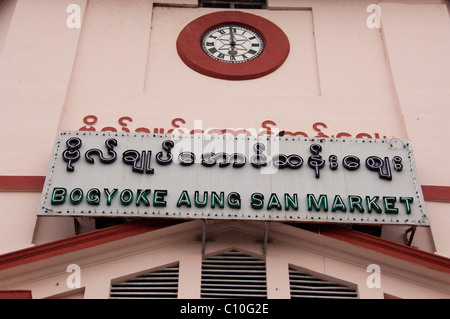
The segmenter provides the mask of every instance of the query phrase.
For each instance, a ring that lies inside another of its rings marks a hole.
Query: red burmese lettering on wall
[[[208,134],[230,134],[234,136],[243,134],[249,136],[253,135],[251,130],[241,129],[233,129],[229,128],[225,129],[218,128],[200,129],[194,129],[190,130],[181,126],[187,122],[182,118],[174,118],[171,122],[172,127],[166,131],[164,128],[154,128],[153,133],[158,134],[170,133],[189,134],[201,133]],[[277,128],[277,123],[272,120],[264,120],[261,124],[262,129],[258,134],[258,136],[278,134],[280,136],[297,136],[310,137],[305,131],[288,131]],[[313,135],[314,137],[333,138],[344,138],[354,136],[350,133],[346,132],[340,132],[336,134],[328,135],[323,132],[323,129],[327,129],[329,127],[323,122],[318,121],[318,122],[313,123],[312,127],[315,132]],[[128,125],[134,120],[129,116],[123,116],[118,119],[118,123],[121,128],[117,129],[116,127],[110,126],[103,127],[100,131],[107,132],[105,131],[116,132],[120,131],[125,132],[131,132],[131,131]],[[78,129],[80,131],[96,131],[95,125],[98,123],[98,116],[90,114],[84,117],[83,122],[85,125]],[[355,135],[356,138],[380,138],[380,133],[373,133],[373,136],[368,133],[362,132]],[[139,127],[134,130],[134,132],[145,133],[151,133],[151,129],[144,127]],[[386,134],[382,136],[386,139]]]
[[[96,129],[91,125],[95,125],[97,122],[98,118],[94,115],[88,115],[83,118],[83,122],[87,125],[90,125],[88,126],[84,126],[79,129],[81,131],[96,131]]]

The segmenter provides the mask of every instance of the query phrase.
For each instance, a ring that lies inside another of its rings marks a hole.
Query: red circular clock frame
[[[190,22],[180,33],[177,40],[177,50],[180,57],[185,64],[192,69],[204,75],[216,78],[230,80],[246,80],[258,78],[271,73],[279,68],[285,61],[289,53],[290,47],[288,38],[280,28],[270,21],[266,19],[256,15],[235,11],[223,11],[204,15]],[[210,29],[225,24],[238,24],[252,29],[261,35],[265,43],[265,47],[263,53],[257,58],[248,62],[238,63],[229,63],[223,62],[213,59],[204,53],[201,47],[201,41],[204,34]]]

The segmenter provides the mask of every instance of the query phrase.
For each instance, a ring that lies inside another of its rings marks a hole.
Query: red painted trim
[[[440,186],[422,185],[422,190],[425,200],[434,201],[450,201],[450,186]]]
[[[45,181],[46,176],[0,176],[0,191],[42,191],[43,186]]]
[[[443,272],[450,273],[450,259],[442,256],[430,253],[411,247],[392,242],[384,239],[360,232],[332,225],[313,225],[305,227],[305,229],[311,230],[319,234],[372,250],[400,259],[414,263]]]
[[[0,255],[0,270],[9,268],[53,257],[102,244],[129,237],[137,235],[158,229],[172,225],[176,222],[169,221],[138,221],[131,223],[127,223],[98,230],[87,233],[32,247]]]
[[[246,80],[258,78],[273,72],[283,64],[289,54],[290,48],[289,40],[285,34],[280,28],[270,21],[259,16],[238,11],[221,11],[207,14],[196,19],[191,22],[181,31],[177,40],[177,51],[180,57],[187,66],[201,74],[216,78],[230,80]],[[258,32],[264,39],[266,45],[263,53],[257,58],[248,62],[242,63],[226,63],[215,60],[205,54],[200,45],[202,36],[210,29],[228,23],[240,24],[251,28]]]
[[[32,299],[32,292],[28,290],[9,290],[11,291],[5,290],[0,290],[0,299]]]
[[[0,191],[42,191],[43,186],[45,181],[46,176],[0,176]],[[422,185],[422,190],[424,197],[425,201],[439,201],[450,202],[450,186],[444,186]]]

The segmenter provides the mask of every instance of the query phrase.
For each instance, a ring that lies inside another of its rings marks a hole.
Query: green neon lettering
[[[409,215],[411,212],[411,203],[415,202],[414,201],[413,197],[400,197],[399,200],[400,202],[404,203],[406,209],[406,213]]]
[[[104,191],[106,195],[106,198],[107,206],[111,206],[112,199],[113,199],[118,192],[118,189],[116,188],[115,187],[112,191],[112,193],[109,189],[105,188]]]
[[[194,203],[196,207],[198,207],[202,208],[207,206],[208,200],[208,193],[206,190],[203,195],[203,199],[204,200],[200,201],[199,196],[199,191],[195,191],[194,196]]]
[[[293,195],[293,199],[290,195],[286,193],[284,194],[285,210],[289,210],[291,206],[296,212],[298,209],[298,195],[296,194]]]
[[[383,197],[383,200],[385,212],[387,214],[398,214],[398,208],[395,207],[396,199],[396,197],[386,196],[387,197]]]
[[[64,204],[66,199],[67,191],[65,188],[61,188],[57,187],[58,188],[54,188],[52,193],[51,200],[51,204],[54,205],[60,205]]]
[[[83,198],[83,192],[80,188],[76,188],[72,190],[69,196],[70,200],[70,201],[73,205],[77,205],[80,204]]]
[[[166,202],[164,197],[168,194],[167,190],[155,190],[154,193],[153,202],[153,206],[158,207],[164,207],[166,206]]]
[[[100,190],[96,188],[93,188],[88,191],[86,195],[86,200],[89,205],[99,205],[100,201]]]
[[[217,202],[219,208],[224,208],[224,192],[220,192],[220,195],[218,195],[214,190],[211,194],[211,208],[215,208]]]
[[[328,210],[328,202],[327,195],[322,194],[320,195],[318,201],[313,194],[308,194],[307,197],[307,201],[308,211],[312,211],[313,207],[316,211],[320,211],[321,209],[322,206],[323,208],[323,209],[326,213]]]
[[[264,195],[260,193],[253,193],[251,196],[251,207],[254,209],[258,210],[263,208],[264,204]]]
[[[240,194],[236,192],[231,192],[227,197],[227,203],[230,208],[235,209],[240,209],[241,207],[241,203]]]
[[[341,197],[342,196],[336,195],[333,202],[332,207],[332,212],[337,212],[335,211],[339,210],[343,212],[345,212],[347,211],[346,206],[344,202]]]
[[[280,210],[282,209],[282,206],[276,194],[274,193],[272,193],[269,198],[267,206],[267,209],[270,210],[273,208],[277,208],[275,209]]]
[[[349,210],[350,212],[354,212],[355,211],[355,207],[360,213],[364,213],[364,209],[362,205],[362,199],[360,196],[354,195],[350,195],[348,196],[349,206]]]
[[[138,189],[137,191],[136,202],[136,206],[140,206],[141,202],[142,201],[145,206],[150,206],[150,203],[147,197],[151,192],[151,189],[147,189],[141,190],[143,189]]]
[[[184,205],[187,207],[191,207],[191,201],[187,191],[185,189],[181,194],[177,202],[177,207],[180,207]]]
[[[371,213],[374,209],[376,213],[382,213],[382,209],[377,203],[378,199],[379,201],[379,196],[375,196],[371,198],[369,197],[371,196],[366,196],[366,203],[368,211],[368,213]]]
[[[120,197],[120,201],[122,205],[127,206],[131,204],[133,200],[133,192],[129,189],[125,189],[121,192]]]

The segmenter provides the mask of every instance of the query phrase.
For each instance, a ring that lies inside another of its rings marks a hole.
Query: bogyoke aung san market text
[[[110,207],[117,194],[118,200],[122,206],[128,206],[134,203],[136,207],[143,206],[166,207],[168,190],[155,189],[152,196],[152,189],[139,189],[135,190],[127,189],[120,190],[116,188],[111,189],[105,188],[101,190],[97,188],[91,188],[85,193],[80,187],[70,190],[60,187],[54,187],[51,197],[52,205],[62,205],[68,200],[73,205],[77,205],[84,200],[90,205],[97,206],[102,200]],[[305,199],[308,211],[322,211],[326,212],[331,211],[371,213],[399,214],[398,203],[402,204],[405,213],[409,215],[411,211],[411,205],[414,201],[413,197],[377,196],[365,196],[365,198],[355,195],[348,195],[345,199],[340,195],[335,195],[334,199],[329,199],[327,195],[306,194]],[[200,208],[208,207],[213,208],[222,208],[226,206],[232,209],[242,209],[242,196],[237,192],[230,193],[211,191],[196,191],[192,194],[185,190],[177,198],[176,206],[189,208],[194,206]],[[272,210],[299,210],[299,197],[297,193],[290,194],[286,193],[281,196],[273,192],[269,196],[256,192],[251,194],[248,207],[257,210],[263,209]],[[267,205],[264,201],[268,196]]]

